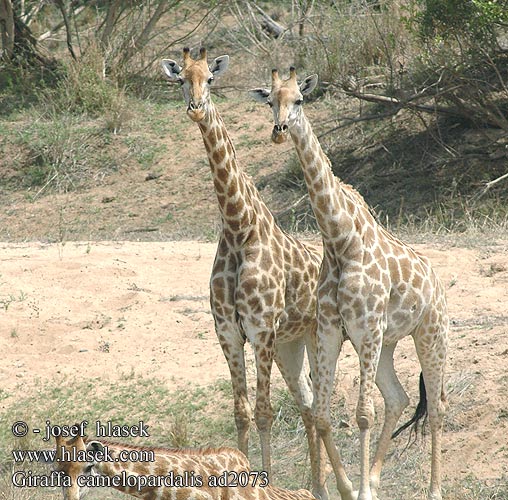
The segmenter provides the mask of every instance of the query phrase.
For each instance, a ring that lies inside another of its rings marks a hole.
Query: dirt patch
[[[9,396],[0,403],[5,409],[17,394],[35,390],[37,382],[67,375],[83,378],[100,376],[112,383],[129,373],[135,372],[159,378],[174,388],[210,384],[229,375],[224,358],[215,336],[208,300],[208,281],[216,244],[191,241],[156,243],[69,243],[65,245],[21,244],[0,244],[0,346],[3,362],[0,369],[0,386]],[[508,396],[508,315],[506,309],[508,293],[508,242],[479,250],[418,245],[417,249],[429,256],[447,288],[451,322],[448,380],[450,410],[446,421],[443,457],[445,476],[456,480],[473,474],[483,480],[498,479],[508,472],[508,450],[506,445]],[[356,403],[358,368],[357,359],[350,345],[345,345],[340,361],[339,387],[353,416]],[[404,339],[396,353],[397,370],[414,404],[416,400],[419,369],[411,339]],[[250,385],[254,384],[254,365],[249,353],[248,364]],[[378,416],[381,412],[381,399],[377,398]]]

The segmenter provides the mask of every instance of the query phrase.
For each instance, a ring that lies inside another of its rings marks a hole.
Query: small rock
[[[157,174],[153,172],[151,172],[146,175],[145,180],[146,181],[154,180],[159,178],[163,175],[161,174]]]

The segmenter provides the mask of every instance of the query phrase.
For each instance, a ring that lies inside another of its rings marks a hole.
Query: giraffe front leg
[[[337,291],[337,280],[335,276],[329,277],[326,271],[327,267],[324,260],[318,293],[317,329],[316,340],[316,376],[313,380],[313,390],[314,394],[313,407],[316,428],[323,442],[335,475],[338,489],[342,500],[356,500],[356,495],[342,463],[339,452],[334,442],[331,427],[330,404],[331,396],[334,386],[336,366],[343,340],[342,325],[337,309],[336,301]]]
[[[369,478],[370,472],[369,461],[370,463],[370,437],[375,415],[373,399],[372,396],[378,364],[382,346],[382,330],[379,328],[358,328],[357,325],[347,325],[348,334],[355,347],[359,357],[360,367],[360,380],[359,397],[356,412],[356,420],[360,433],[360,486],[358,496],[358,500],[373,500],[373,496],[371,491]]]
[[[246,379],[245,360],[244,350],[245,340],[235,327],[223,322],[216,320],[216,330],[219,341],[227,362],[230,373],[233,392],[234,404],[234,415],[237,431],[238,449],[248,457],[248,447],[250,426],[252,419],[252,412],[250,404],[248,400]]]
[[[273,420],[273,412],[270,400],[270,391],[271,373],[274,357],[274,351],[275,329],[268,329],[259,326],[258,322],[254,320],[244,319],[242,322],[247,338],[251,341],[255,356],[257,377],[256,396],[256,401],[254,413],[254,418],[260,439],[262,459],[262,466],[270,478],[271,472],[271,431]]]

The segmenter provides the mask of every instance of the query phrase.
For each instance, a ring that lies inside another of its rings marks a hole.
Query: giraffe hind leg
[[[281,373],[298,406],[305,427],[308,440],[312,479],[312,491],[315,496],[322,500],[328,499],[328,492],[325,484],[326,480],[325,466],[326,458],[323,443],[317,434],[312,411],[313,396],[310,378],[306,375],[304,366],[305,344],[305,339],[301,337],[293,341],[282,344],[276,344],[275,359]],[[312,366],[316,360],[309,360]],[[309,354],[309,359],[313,355],[312,350]]]
[[[381,392],[384,400],[384,421],[382,430],[378,441],[375,455],[370,472],[370,484],[373,497],[376,499],[383,462],[389,447],[392,433],[400,416],[409,403],[409,399],[400,382],[396,374],[393,363],[393,355],[396,344],[384,345],[381,350],[376,376],[376,384]]]
[[[426,327],[421,327],[414,337],[417,353],[421,364],[427,402],[427,408],[432,440],[431,474],[429,492],[428,496],[429,500],[441,500],[441,465],[442,431],[444,417],[446,410],[446,400],[444,386],[444,376],[447,348],[447,330],[446,325],[432,324]]]

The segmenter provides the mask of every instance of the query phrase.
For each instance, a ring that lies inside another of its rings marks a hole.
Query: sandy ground
[[[59,374],[69,374],[78,378],[105,376],[112,380],[132,371],[165,379],[176,387],[210,384],[219,378],[228,378],[228,371],[214,332],[208,301],[208,280],[216,244],[189,241],[156,243],[68,243],[64,245],[22,244],[0,244],[0,387],[11,394],[20,391],[29,392],[37,379],[45,380]],[[417,245],[433,262],[447,289],[452,324],[448,371],[450,409],[445,432],[444,455],[445,475],[474,475],[483,480],[495,480],[508,472],[508,241],[502,241],[496,246],[473,249]],[[415,401],[419,369],[411,340],[406,338],[398,348],[396,364],[402,381]],[[346,345],[341,356],[338,382],[353,409],[355,404],[358,367],[352,346]],[[4,408],[12,402],[11,396],[0,403]],[[250,378],[253,384],[253,368],[249,362]]]

